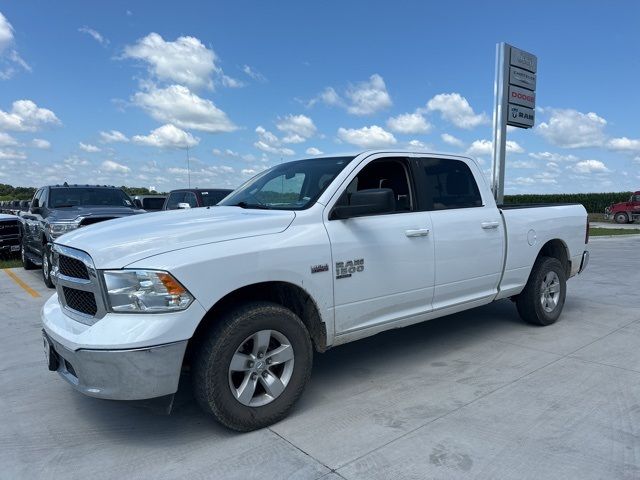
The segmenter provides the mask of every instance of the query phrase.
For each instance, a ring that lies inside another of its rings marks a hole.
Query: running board
[[[42,261],[41,257],[40,257],[28,252],[25,252],[25,256],[34,264],[39,267],[42,267]]]

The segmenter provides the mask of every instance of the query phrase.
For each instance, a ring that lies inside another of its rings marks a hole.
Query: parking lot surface
[[[81,396],[45,367],[40,330],[39,310],[52,291],[45,288],[37,273],[22,270],[0,271],[0,299],[3,333],[0,339],[0,423],[0,478],[136,478],[307,479],[470,478],[565,479],[640,478],[640,237],[593,239],[590,245],[591,263],[585,274],[569,281],[565,310],[558,324],[540,328],[522,323],[509,300],[396,331],[388,332],[316,355],[313,375],[305,394],[289,418],[270,428],[242,435],[225,429],[199,411],[189,392],[187,381],[182,383],[173,415],[164,416],[130,404],[104,401]]]

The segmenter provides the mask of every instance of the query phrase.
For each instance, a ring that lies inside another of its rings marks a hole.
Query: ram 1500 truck
[[[53,260],[57,291],[45,304],[42,312],[44,343],[49,366],[82,393],[100,398],[128,400],[169,397],[177,391],[181,371],[189,369],[195,397],[203,409],[229,428],[245,431],[267,426],[285,417],[301,394],[310,376],[313,353],[367,336],[509,298],[514,300],[521,318],[537,325],[550,325],[558,319],[565,301],[567,279],[581,272],[587,265],[588,224],[586,210],[580,205],[498,207],[475,161],[464,157],[413,152],[371,151],[356,155],[309,159],[281,164],[256,175],[215,207],[149,214],[116,220],[73,231],[55,240]]]
[[[42,268],[44,282],[50,289],[54,287],[51,271],[51,247],[56,238],[65,233],[76,229],[115,218],[146,212],[136,207],[128,195],[120,188],[109,186],[65,185],[46,186],[39,188],[34,195],[28,211],[20,214],[22,234],[21,257],[25,269]]]

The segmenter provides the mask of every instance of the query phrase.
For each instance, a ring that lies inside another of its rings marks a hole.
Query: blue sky
[[[639,190],[640,186],[640,97],[637,86],[640,75],[640,3],[630,1],[617,3],[615,8],[604,2],[543,1],[524,5],[508,2],[337,2],[137,2],[31,1],[0,1],[0,183],[34,186],[60,182],[125,184],[166,190],[187,185],[186,158],[189,146],[192,185],[206,187],[236,186],[260,170],[285,160],[378,147],[463,153],[476,157],[488,174],[490,163],[495,44],[503,40],[538,55],[537,126],[532,130],[511,130],[509,134],[506,193]]]

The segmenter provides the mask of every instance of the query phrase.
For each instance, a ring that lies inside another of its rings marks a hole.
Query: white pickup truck
[[[302,392],[310,376],[313,353],[381,332],[509,298],[514,300],[521,318],[536,325],[549,325],[558,319],[565,301],[567,279],[581,272],[587,265],[588,224],[586,210],[580,205],[498,207],[475,161],[464,157],[412,152],[370,151],[358,155],[302,160],[278,165],[249,180],[215,207],[155,213],[110,221],[71,232],[55,239],[52,274],[58,291],[44,305],[42,314],[44,342],[50,370],[56,371],[78,391],[99,398],[129,400],[163,397],[171,400],[183,372],[188,372],[199,405],[229,428],[245,431],[267,426],[285,417]]]

